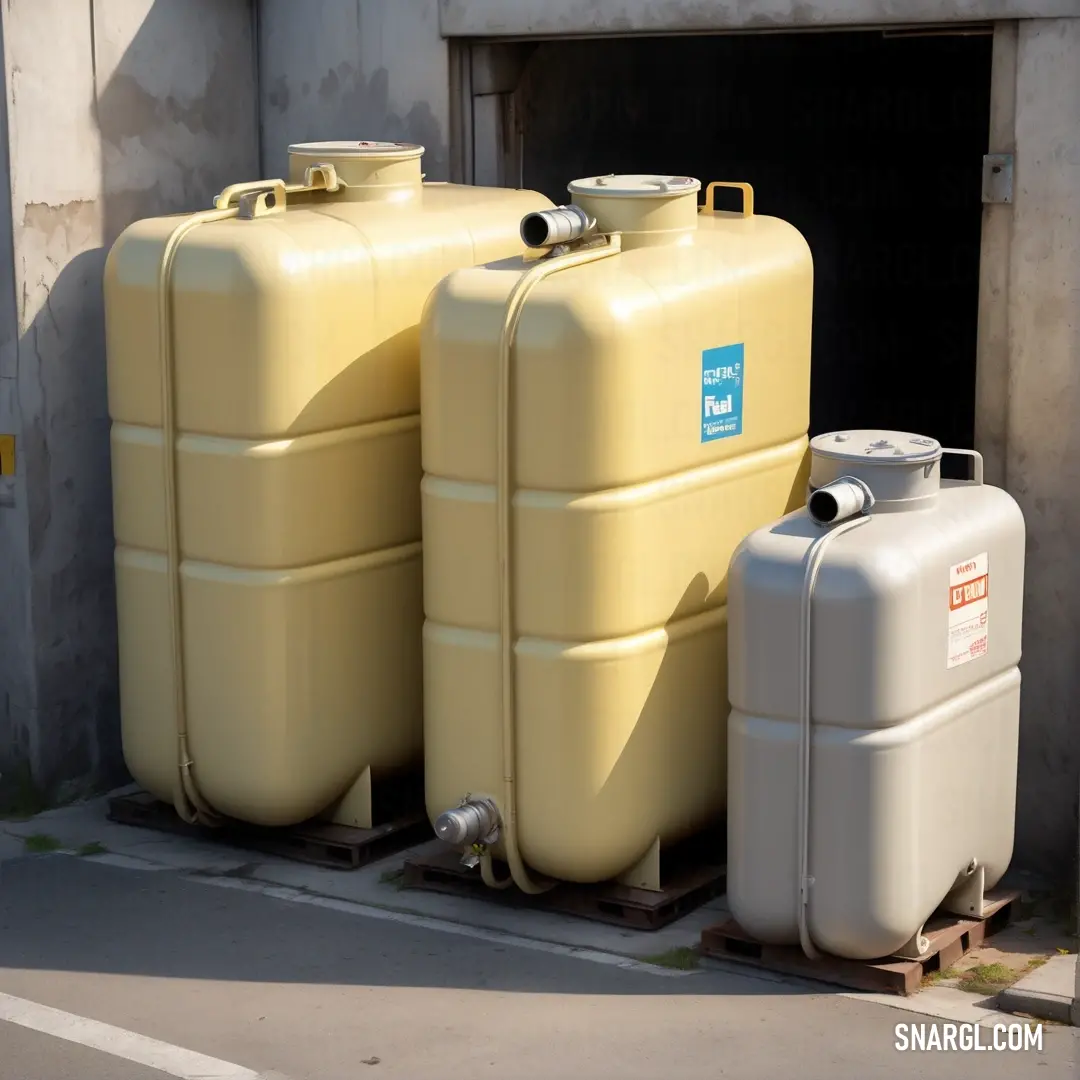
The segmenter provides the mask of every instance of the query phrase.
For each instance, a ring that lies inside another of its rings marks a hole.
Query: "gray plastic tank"
[[[1020,508],[1006,492],[982,483],[982,459],[971,451],[944,450],[934,439],[896,432],[849,431],[813,439],[808,506],[750,535],[733,555],[729,579],[729,742],[728,899],[733,916],[745,931],[766,943],[800,944],[810,957],[819,951],[853,959],[919,955],[927,949],[922,926],[938,906],[962,915],[983,915],[983,894],[1001,878],[1012,856],[1017,762],[1025,527]],[[975,458],[974,481],[941,480],[940,458],[953,452]]]

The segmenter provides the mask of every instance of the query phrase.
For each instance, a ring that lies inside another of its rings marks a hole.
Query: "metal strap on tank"
[[[539,884],[531,880],[517,845],[516,822],[516,742],[512,543],[512,486],[510,416],[511,407],[512,353],[516,334],[525,303],[533,288],[546,278],[561,271],[616,255],[621,251],[621,237],[613,233],[601,246],[589,247],[540,259],[518,279],[508,298],[499,342],[497,415],[498,419],[498,463],[496,497],[498,545],[501,674],[502,754],[504,778],[503,810],[504,844],[512,881],[524,892],[534,894],[546,891],[554,884]],[[485,883],[496,888],[504,887],[511,882],[495,880],[490,855],[481,859],[481,870]]]
[[[176,727],[179,783],[174,792],[174,803],[177,813],[185,822],[218,825],[220,820],[199,793],[193,774],[193,765],[188,748],[179,535],[177,504],[177,483],[173,313],[172,308],[172,271],[180,244],[189,233],[202,224],[237,217],[238,208],[233,206],[195,214],[183,221],[167,238],[158,270],[158,313],[165,526],[166,530],[166,569],[170,623],[170,641],[172,652],[174,707]]]
[[[167,237],[159,264],[157,290],[161,392],[164,504],[166,534],[166,570],[170,624],[179,783],[174,793],[174,806],[183,821],[214,826],[222,822],[198,789],[190,752],[186,708],[185,663],[177,490],[174,337],[172,294],[172,271],[180,244],[189,233],[203,224],[237,218],[251,219],[272,212],[284,212],[286,191],[336,191],[340,186],[333,166],[319,164],[306,170],[304,184],[287,185],[278,179],[231,185],[215,198],[215,209],[195,213],[179,224]]]

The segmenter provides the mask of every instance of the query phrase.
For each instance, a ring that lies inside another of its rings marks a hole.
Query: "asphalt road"
[[[0,1080],[106,1080],[166,1080],[169,1074],[126,1061],[109,1054],[33,1031],[11,1023],[0,1022]]]
[[[132,872],[62,855],[0,862],[0,1017],[23,1001],[63,1011],[45,1019],[79,1035],[78,1016],[122,1030],[114,1047],[123,1055],[143,1036],[180,1055],[170,1073],[0,1020],[0,1080],[158,1080],[165,1075],[203,1075],[181,1059],[188,1050],[222,1062],[220,1077],[325,1080],[390,1077],[412,1080],[547,1080],[564,1075],[587,1080],[769,1080],[796,1076],[803,1080],[864,1080],[918,1077],[927,1080],[1076,1079],[1079,1044],[1074,1028],[1048,1029],[1043,1053],[898,1053],[894,1048],[894,1025],[928,1019],[877,1005],[718,970],[671,978],[278,900],[256,893],[217,887],[170,871]]]

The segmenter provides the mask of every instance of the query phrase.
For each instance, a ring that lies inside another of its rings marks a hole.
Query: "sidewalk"
[[[137,870],[102,864],[106,856],[77,857],[54,853],[7,859],[0,871],[0,1080],[230,1080],[545,1080],[564,1075],[600,1080],[710,1080],[719,1076],[766,1080],[795,1074],[808,1080],[968,1080],[974,1067],[981,1080],[1037,1075],[1040,1080],[1074,1080],[1080,1056],[1080,1030],[1048,1025],[1037,1042],[1027,1023],[1010,1017],[1007,1044],[998,1030],[976,1029],[983,1052],[975,1064],[962,1051],[975,1046],[941,1044],[948,1025],[814,986],[766,979],[743,967],[678,971],[430,919],[282,890],[283,900],[242,878],[191,873],[161,865]],[[938,1032],[938,1045],[911,1046],[910,1039],[929,1030]]]
[[[998,1007],[1006,1011],[1064,1024],[1070,1024],[1077,978],[1077,955],[1060,955],[1052,957],[1043,965],[1024,977],[1001,993],[998,998]]]
[[[654,932],[629,930],[551,913],[511,909],[477,900],[398,888],[397,876],[408,851],[353,871],[323,869],[224,846],[112,823],[106,819],[107,796],[45,813],[25,822],[0,822],[0,860],[22,853],[22,844],[31,836],[38,848],[83,852],[85,861],[132,870],[175,870],[231,888],[307,905],[314,905],[454,935],[496,941],[529,949],[631,968],[640,966],[679,979],[697,972],[671,968],[671,957],[697,945],[703,928],[727,917],[726,902],[720,897],[664,929]],[[876,1003],[897,1010],[956,1022],[989,1025],[1013,1020],[991,997],[974,995],[949,985],[929,986],[910,998],[845,991],[740,966],[704,960],[700,967],[733,971],[755,978],[852,1000]],[[442,848],[436,840],[411,851]],[[1021,934],[1013,948],[1032,948]]]

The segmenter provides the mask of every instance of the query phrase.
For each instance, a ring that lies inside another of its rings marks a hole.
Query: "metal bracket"
[[[926,954],[930,946],[929,940],[922,932],[924,927],[920,926],[917,932],[905,944],[895,951],[893,955],[901,959],[919,960]]]
[[[285,211],[285,198],[273,188],[268,188],[263,190],[246,192],[239,195],[237,202],[238,206],[237,217],[242,220],[250,220]]]
[[[941,910],[967,918],[983,919],[985,905],[985,869],[977,864],[976,860],[972,860],[960,884],[951,891],[940,906]]]
[[[239,219],[248,220],[285,211],[287,195],[323,191],[334,194],[345,186],[338,177],[334,166],[329,163],[317,163],[305,169],[305,178],[303,183],[286,184],[283,180],[275,179],[237,183],[226,187],[214,200],[214,209],[225,210],[236,203]]]
[[[1013,185],[1014,155],[1010,153],[988,154],[983,157],[982,187],[982,203],[987,204],[1011,204],[1013,200]]]
[[[328,163],[318,163],[305,169],[304,187],[313,191],[323,190],[329,193],[336,193],[342,185],[337,175],[335,165]]]
[[[10,434],[0,434],[0,476],[14,476],[16,471],[15,454],[15,436]]]

